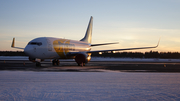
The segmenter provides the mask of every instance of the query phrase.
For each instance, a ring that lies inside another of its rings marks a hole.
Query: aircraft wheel
[[[54,66],[58,65],[57,66],[60,64],[59,59],[55,59],[52,61],[52,65]]]
[[[81,63],[81,65],[80,63],[81,67],[85,66],[85,63]]]
[[[82,64],[78,64],[78,66],[83,66],[81,67],[85,66],[85,63],[80,63]]]
[[[40,62],[36,62],[36,67],[40,67],[41,65],[41,63]]]
[[[60,63],[58,58],[56,61],[56,62],[57,67]]]
[[[55,66],[56,65],[55,60],[55,58],[52,62],[52,65]]]

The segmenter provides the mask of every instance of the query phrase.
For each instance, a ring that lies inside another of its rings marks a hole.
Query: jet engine
[[[89,62],[91,58],[91,54],[89,53],[87,54],[83,53],[79,53],[81,54],[77,54],[75,58],[76,63],[79,65],[83,63],[84,65],[84,63],[88,63]]]

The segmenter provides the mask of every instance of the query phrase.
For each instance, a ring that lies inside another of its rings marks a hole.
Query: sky
[[[167,52],[180,52],[180,12],[180,0],[0,0],[0,51],[16,51],[19,49],[14,49],[10,47],[14,36],[16,39],[15,46],[20,47],[25,47],[29,41],[35,38],[40,37],[53,37],[64,38],[68,39],[79,40],[83,38],[86,31],[90,16],[93,16],[93,23],[92,44],[96,44],[110,42],[118,42],[120,44],[103,46],[93,47],[92,50],[113,49],[129,48],[149,46],[154,46],[158,43],[159,37],[161,40],[158,48],[152,49],[134,50],[140,52],[152,51]]]

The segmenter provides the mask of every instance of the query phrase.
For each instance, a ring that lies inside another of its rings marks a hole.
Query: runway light
[[[102,54],[102,52],[99,52],[99,54]]]

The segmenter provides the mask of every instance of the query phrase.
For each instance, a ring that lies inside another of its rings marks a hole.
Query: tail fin
[[[81,41],[88,42],[86,43],[91,43],[92,33],[93,19],[93,17],[91,16],[88,27],[87,28],[86,34],[85,34],[84,38],[79,41]]]

